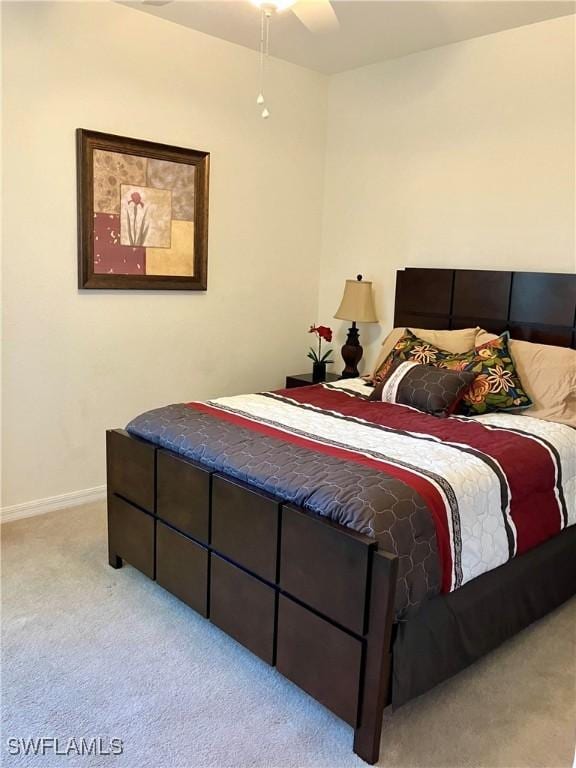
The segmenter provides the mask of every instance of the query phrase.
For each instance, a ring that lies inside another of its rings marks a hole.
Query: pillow
[[[509,349],[509,334],[506,332],[501,335],[476,347],[470,352],[441,359],[436,364],[443,368],[462,371],[473,371],[478,374],[470,388],[464,395],[459,412],[468,417],[490,412],[516,410],[532,406],[532,401],[524,390]]]
[[[368,400],[386,402],[407,405],[434,416],[445,417],[452,413],[477,376],[474,371],[454,371],[408,361],[396,360],[385,376],[375,388]]]
[[[381,350],[370,376],[375,375],[386,359],[396,344],[408,330],[425,342],[446,351],[457,354],[465,352],[474,348],[476,335],[480,328],[471,328],[456,330],[437,330],[413,328],[394,328],[383,341]]]
[[[572,349],[511,339],[509,343],[511,354],[526,391],[534,404],[522,412],[523,415],[566,424],[576,427],[576,351]],[[481,344],[497,338],[481,329],[477,335],[477,343]]]
[[[391,350],[372,377],[373,383],[376,385],[387,376],[393,365],[398,361],[411,361],[420,364],[429,364],[433,365],[444,359],[453,357],[453,353],[447,350],[442,349],[431,343],[417,336],[406,328],[403,334],[396,342]]]

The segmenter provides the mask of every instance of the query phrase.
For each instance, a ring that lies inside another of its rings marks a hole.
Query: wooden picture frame
[[[209,192],[209,152],[200,151],[77,128],[78,273],[80,289],[183,290],[205,291],[207,287],[207,259]]]

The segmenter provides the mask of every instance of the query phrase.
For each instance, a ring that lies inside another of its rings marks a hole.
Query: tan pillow
[[[466,352],[474,348],[476,335],[481,330],[477,327],[457,330],[437,330],[414,328],[410,327],[410,331],[423,340],[439,348],[456,354]],[[406,328],[400,327],[392,330],[384,340],[381,350],[371,374],[373,376],[388,356],[395,345],[404,334]]]
[[[515,340],[511,339],[510,344],[510,351],[524,388],[535,405],[522,411],[522,415],[568,424],[576,427],[576,351],[572,349]],[[480,329],[475,339],[478,345],[497,337]]]

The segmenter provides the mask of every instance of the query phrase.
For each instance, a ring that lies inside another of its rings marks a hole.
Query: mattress
[[[368,401],[366,384],[360,378],[302,388],[227,397],[201,402],[174,404],[146,412],[128,423],[127,432],[268,492],[281,499],[377,539],[381,548],[399,557],[399,576],[396,600],[396,618],[403,621],[429,599],[442,592],[452,592],[473,579],[544,542],[576,522],[576,430],[568,426],[510,413],[490,414],[474,418],[454,417],[439,419],[406,406]]]

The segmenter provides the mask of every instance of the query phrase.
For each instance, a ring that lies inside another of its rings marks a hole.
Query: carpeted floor
[[[129,566],[115,572],[107,564],[104,503],[39,516],[2,526],[3,641],[2,666],[3,719],[1,761],[3,766],[116,766],[120,768],[281,768],[332,768],[365,765],[352,754],[352,730],[187,607]],[[385,719],[380,765],[390,767],[558,768],[573,765],[576,712],[576,603],[575,599],[463,673]],[[39,737],[123,739],[124,751],[120,756],[9,756],[7,739]]]

